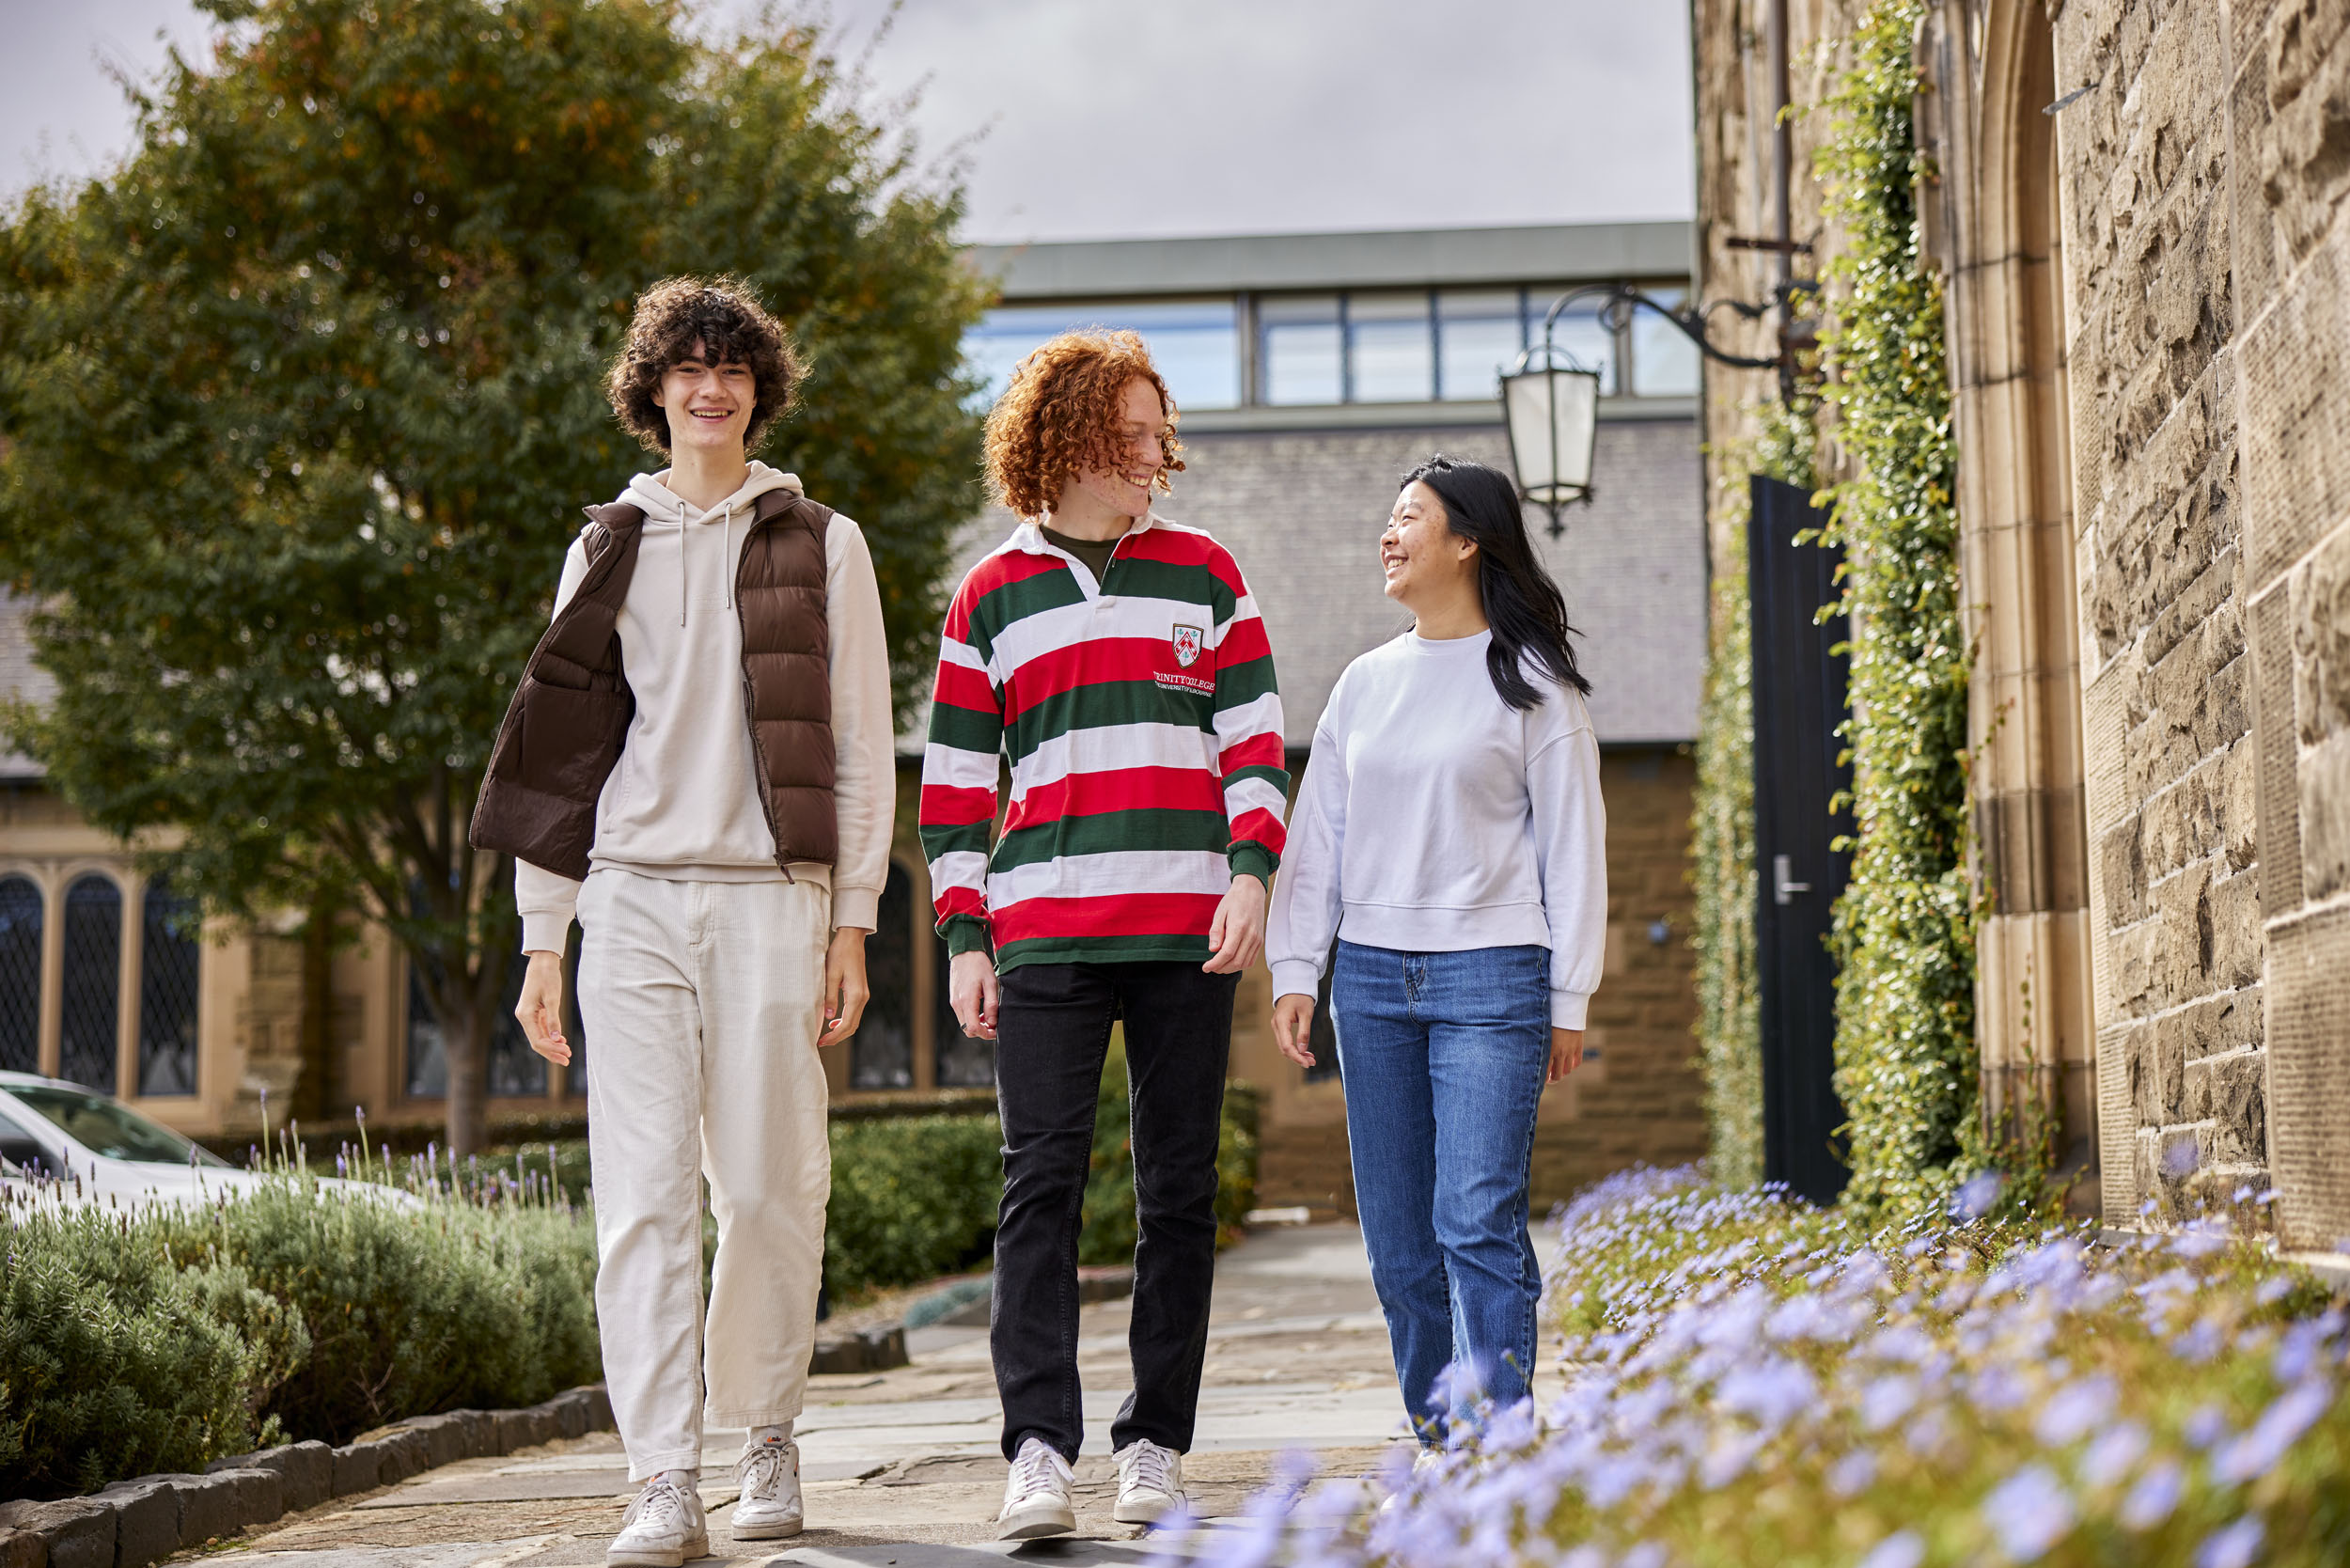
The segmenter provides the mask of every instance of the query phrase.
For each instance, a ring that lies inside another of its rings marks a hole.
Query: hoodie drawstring
[[[689,507],[680,504],[681,536],[681,595],[680,626],[687,625],[687,607],[690,597],[690,541],[694,528]],[[732,595],[734,556],[731,547],[731,499],[722,506],[722,588],[726,606],[730,609],[735,605]]]

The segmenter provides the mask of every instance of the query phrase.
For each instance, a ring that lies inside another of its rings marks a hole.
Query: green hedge
[[[475,1204],[441,1200],[411,1207],[351,1198],[289,1173],[259,1190],[195,1210],[131,1215],[39,1200],[8,1207],[6,1261],[0,1261],[0,1496],[42,1497],[84,1492],[129,1475],[187,1469],[274,1440],[316,1438],[338,1442],[388,1420],[453,1407],[524,1405],[600,1375],[592,1292],[594,1240],[584,1217],[545,1203]]]
[[[1985,1158],[1976,1120],[1978,1068],[1974,1033],[1975,898],[1968,882],[1967,702],[1969,646],[1960,612],[1954,449],[1940,281],[1919,262],[1916,203],[1919,164],[1910,121],[1918,83],[1912,45],[1925,0],[1875,0],[1855,24],[1846,68],[1830,97],[1831,131],[1818,159],[1829,219],[1846,238],[1827,270],[1835,296],[1825,343],[1837,440],[1856,468],[1836,490],[1828,537],[1847,549],[1842,610],[1851,618],[1851,715],[1844,729],[1854,766],[1852,870],[1834,915],[1837,981],[1836,1088],[1850,1119],[1848,1202],[1873,1215],[1931,1210]]]

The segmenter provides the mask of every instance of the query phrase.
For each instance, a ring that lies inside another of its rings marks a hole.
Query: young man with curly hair
[[[667,279],[644,294],[607,387],[619,421],[670,463],[596,509],[564,561],[552,624],[531,657],[494,750],[474,823],[475,844],[513,854],[527,968],[517,1012],[537,1052],[566,1065],[562,954],[575,909],[583,929],[578,1003],[586,1036],[599,1254],[597,1306],[609,1397],[639,1493],[606,1557],[609,1563],[673,1565],[709,1551],[697,1484],[704,1419],[748,1433],[728,1524],[738,1540],[797,1535],[804,1514],[792,1433],[810,1363],[830,1174],[822,1047],[852,1034],[868,997],[863,940],[875,924],[895,806],[888,662],[874,569],[857,525],[804,496],[799,479],[748,457],[792,401],[802,369],[789,337],[739,282]],[[707,1174],[719,1239],[704,1324],[699,1182]]]
[[[1286,788],[1280,705],[1261,619],[1232,556],[1204,531],[1155,516],[1151,498],[1182,465],[1173,402],[1138,336],[1087,331],[1056,337],[1024,361],[986,425],[988,477],[1019,525],[963,580],[947,614],[924,770],[919,823],[950,964],[950,1001],[966,1033],[995,1040],[1005,1159],[991,1333],[1010,1476],[998,1527],[1008,1540],[1072,1530],[1071,1468],[1082,1438],[1077,1365],[1076,1245],[1098,1095],[1112,1025],[1121,1020],[1130,1077],[1139,1237],[1130,1344],[1136,1386],[1111,1430],[1120,1474],[1115,1518],[1146,1524],[1179,1504],[1205,1350],[1215,1238],[1216,1151],[1236,980],[1261,950],[1269,882],[1282,847]],[[1011,765],[1010,803],[990,854],[1000,757]]]

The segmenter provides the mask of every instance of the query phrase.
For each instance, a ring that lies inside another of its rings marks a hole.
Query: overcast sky
[[[869,65],[877,96],[922,89],[914,123],[928,156],[961,148],[971,198],[967,238],[984,242],[1686,217],[1693,210],[1685,6],[1668,0],[906,0]],[[162,63],[164,37],[199,46],[205,24],[187,0],[0,0],[10,60],[0,99],[0,190],[103,168],[128,147],[131,119],[106,67],[144,77]],[[845,55],[863,54],[888,8],[885,0],[832,0],[832,31]],[[748,0],[714,1],[747,15]]]

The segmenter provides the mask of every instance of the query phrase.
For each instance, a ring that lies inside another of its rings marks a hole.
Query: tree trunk
[[[487,1144],[487,1048],[493,1022],[468,985],[453,984],[444,988],[450,994],[439,1018],[447,1075],[446,1105],[447,1144],[451,1156],[459,1158],[480,1152]]]

